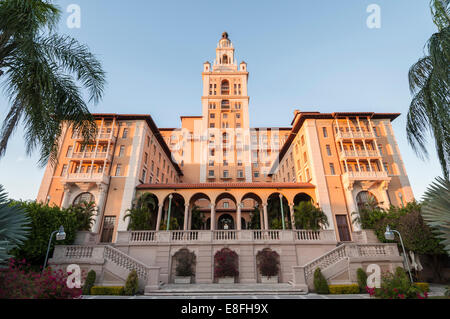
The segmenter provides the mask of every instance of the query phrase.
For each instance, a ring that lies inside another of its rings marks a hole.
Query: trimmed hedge
[[[360,288],[358,284],[342,284],[338,285],[329,285],[329,288],[330,294],[356,294],[360,293]]]
[[[91,289],[91,295],[123,295],[124,293],[124,286],[93,286]]]
[[[90,270],[87,275],[84,286],[83,285],[82,291],[83,295],[89,295],[91,291],[91,289],[94,285],[96,278],[96,273],[94,270]]]
[[[430,291],[429,286],[429,284],[424,282],[415,282],[417,283],[413,283],[421,290],[423,291],[421,292],[428,292]]]

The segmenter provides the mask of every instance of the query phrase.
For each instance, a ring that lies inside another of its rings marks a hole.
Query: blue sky
[[[202,80],[201,75],[203,61],[213,61],[216,45],[223,31],[227,31],[236,49],[237,61],[247,61],[249,70],[250,126],[289,126],[295,109],[324,112],[349,111],[399,112],[403,115],[392,123],[415,196],[420,198],[428,184],[441,173],[433,145],[429,146],[430,160],[421,161],[406,142],[405,117],[411,98],[408,87],[407,74],[410,66],[423,56],[425,42],[436,29],[432,22],[428,0],[358,0],[236,1],[232,0],[224,1],[72,0],[54,2],[63,10],[59,33],[71,35],[87,45],[103,63],[108,83],[103,100],[98,105],[90,107],[92,112],[151,114],[159,127],[180,127],[179,115],[199,115],[201,111]],[[14,199],[35,199],[45,169],[37,167],[38,154],[27,157],[24,149],[23,130],[19,127],[10,143],[5,157],[0,159],[0,182]],[[81,7],[81,29],[68,29],[66,8],[73,2]],[[365,9],[371,4],[378,4],[381,9],[381,29],[369,29],[365,23],[369,14]],[[2,121],[9,107],[4,95],[0,93],[0,111]]]

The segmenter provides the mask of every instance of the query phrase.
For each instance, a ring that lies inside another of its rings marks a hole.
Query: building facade
[[[267,247],[287,253],[283,283],[296,278],[296,271],[290,268],[302,265],[333,249],[338,242],[353,243],[362,242],[360,225],[353,223],[354,215],[365,203],[372,201],[384,207],[404,205],[414,199],[391,124],[400,114],[365,112],[342,112],[328,113],[295,111],[291,126],[270,128],[250,126],[247,63],[236,63],[234,46],[225,31],[217,44],[215,61],[203,63],[203,94],[201,98],[202,113],[198,116],[181,116],[181,128],[158,128],[150,115],[126,114],[94,114],[99,129],[94,142],[85,144],[81,135],[69,127],[64,128],[57,164],[48,164],[42,181],[37,200],[62,207],[92,201],[96,203],[97,213],[92,233],[99,235],[95,242],[113,243],[146,264],[160,268],[160,280],[171,282],[171,254],[183,247],[194,247],[199,256],[203,252],[211,259],[211,248],[232,244],[246,256],[254,256],[257,250]],[[154,202],[152,229],[146,232],[129,231],[129,218],[124,217],[143,194],[151,194]],[[322,209],[329,221],[320,232],[301,231],[295,221],[295,207],[302,201],[311,202]],[[214,277],[210,272],[211,261],[201,270],[200,282],[210,282]],[[250,273],[241,280],[253,283],[257,276]],[[155,245],[145,255],[139,244]],[[304,241],[319,241],[313,246],[296,246]]]

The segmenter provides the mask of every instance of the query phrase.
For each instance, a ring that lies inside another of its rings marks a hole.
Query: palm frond
[[[10,250],[19,246],[26,240],[30,228],[29,226],[30,220],[25,211],[20,206],[11,204],[10,199],[9,201],[2,185],[0,185],[0,264],[10,257],[9,252]]]
[[[424,202],[422,208],[422,214],[423,218],[427,223],[438,235],[438,237],[443,239],[442,243],[445,247],[448,254],[450,254],[450,180],[441,177],[437,177],[430,185],[427,189],[423,197]]]

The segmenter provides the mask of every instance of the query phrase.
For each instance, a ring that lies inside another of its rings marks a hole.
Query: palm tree
[[[0,187],[0,265],[10,258],[9,251],[19,246],[27,239],[27,235],[29,231],[30,218],[29,218],[24,210],[19,205],[12,205],[10,201],[7,198],[7,194],[1,184]]]
[[[65,124],[82,133],[86,142],[92,137],[96,129],[96,125],[85,101],[80,87],[85,88],[90,102],[97,103],[102,96],[105,82],[105,74],[99,62],[85,45],[70,37],[59,35],[54,31],[60,17],[60,9],[44,0],[2,0],[0,4],[0,79],[11,105],[0,130],[0,156],[4,156],[8,142],[14,131],[22,120],[25,130],[26,151],[29,156],[37,147],[40,151],[39,165],[44,166],[48,160],[55,161],[58,147],[58,140]]]
[[[446,251],[450,256],[450,181],[441,177],[437,177],[435,181],[429,186],[423,197],[422,214],[423,218],[431,228],[440,235],[438,237],[443,239],[442,243]]]
[[[75,215],[78,225],[78,231],[90,231],[92,226],[94,222],[94,216],[96,215],[97,209],[94,201],[88,202],[85,201],[76,205],[71,205],[67,210]]]
[[[408,111],[406,128],[408,141],[418,156],[422,158],[429,156],[425,146],[428,132],[434,137],[437,152],[444,176],[449,178],[450,162],[450,97],[449,93],[450,76],[449,72],[450,58],[450,11],[449,6],[450,0],[431,0],[430,4],[434,22],[438,28],[438,32],[433,34],[426,44],[426,55],[413,65],[409,71],[409,84],[413,98]]]
[[[326,214],[319,208],[315,206],[311,202],[307,201],[302,201],[294,207],[294,214],[295,224],[297,228],[302,229],[318,230],[322,227],[328,226],[328,220]]]
[[[191,213],[191,229],[194,230],[200,230],[204,224],[205,222],[205,217],[203,212],[201,212],[200,207],[196,205],[195,204],[192,208]]]
[[[144,193],[136,199],[134,203],[132,208],[127,210],[128,213],[125,215],[123,219],[130,218],[130,221],[128,225],[128,230],[154,230],[156,227],[156,218],[155,209],[157,205],[154,195],[150,193]]]

